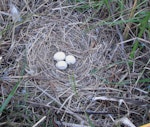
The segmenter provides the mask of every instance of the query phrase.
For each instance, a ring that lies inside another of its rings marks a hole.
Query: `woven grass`
[[[69,3],[65,2],[55,1],[51,2],[47,1],[28,1],[28,4],[25,0],[21,2],[16,0],[12,3],[23,9],[21,11],[22,20],[19,24],[11,21],[11,15],[4,19],[6,20],[4,28],[7,28],[6,32],[2,34],[1,54],[3,57],[1,63],[1,93],[2,97],[1,100],[1,105],[19,79],[20,86],[8,105],[8,108],[3,112],[0,125],[13,126],[37,126],[38,124],[49,127],[51,125],[55,126],[82,127],[101,127],[99,126],[110,127],[117,123],[123,123],[125,120],[138,126],[142,123],[146,122],[149,118],[148,114],[149,98],[145,82],[136,82],[138,77],[145,78],[149,77],[148,67],[149,63],[148,60],[150,52],[148,43],[148,39],[142,40],[146,45],[144,52],[137,51],[136,55],[142,57],[137,57],[134,62],[134,68],[130,69],[128,62],[128,55],[131,50],[132,46],[127,44],[130,40],[124,42],[125,53],[120,46],[123,42],[120,42],[116,28],[106,25],[94,25],[98,22],[101,22],[100,18],[96,16],[96,17],[91,18],[91,12],[82,12],[75,9],[78,5],[71,6]],[[63,51],[67,55],[74,55],[78,61],[74,65],[70,65],[66,70],[61,71],[56,68],[56,61],[54,61],[53,56],[58,51]],[[143,72],[142,71],[143,67],[147,68]],[[1,2],[7,5],[7,2],[3,1]],[[6,6],[3,11],[7,10]],[[142,75],[139,74],[141,71]]]
[[[76,15],[70,15],[70,12],[63,12],[63,9],[62,12],[54,12],[48,15],[47,13],[43,12],[41,12],[45,15],[38,17],[31,22],[28,28],[28,33],[27,38],[28,36],[26,51],[27,49],[28,74],[35,77],[39,77],[46,80],[40,80],[34,81],[35,85],[39,85],[46,89],[51,96],[56,98],[59,103],[61,104],[57,111],[59,114],[62,109],[66,109],[61,119],[63,120],[65,118],[70,119],[71,116],[65,115],[67,112],[71,115],[75,116],[80,122],[85,120],[87,118],[82,118],[82,115],[73,114],[68,112],[85,110],[89,107],[96,107],[90,104],[89,101],[94,95],[93,92],[86,91],[82,91],[82,88],[92,88],[97,89],[99,86],[99,81],[94,75],[90,74],[96,67],[100,68],[107,64],[107,61],[103,55],[109,42],[111,41],[112,36],[109,32],[105,31],[103,27],[96,30],[89,30],[88,25],[81,22],[77,19]],[[55,66],[56,62],[54,61],[53,56],[57,51],[62,51],[69,55],[70,54],[74,55],[77,60],[76,64],[68,67],[67,70],[63,71],[58,70]],[[52,104],[53,101],[49,98],[45,102]],[[45,10],[48,12],[52,10]]]

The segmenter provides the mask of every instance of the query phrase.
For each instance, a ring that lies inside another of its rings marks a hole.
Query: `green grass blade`
[[[17,90],[23,78],[20,78],[16,84],[13,88],[12,90],[6,99],[2,104],[0,107],[0,115],[1,115],[3,111],[7,106],[11,99],[13,97]],[[25,59],[25,61],[23,67],[21,71],[21,75],[22,77],[25,71],[26,61]]]
[[[1,114],[10,101],[11,99],[14,95],[20,84],[21,80],[17,82],[17,83],[11,92],[8,96],[6,100],[4,102],[0,108],[0,114]]]
[[[73,90],[76,96],[77,95],[78,95],[76,88],[76,83],[74,75],[70,76],[71,85]]]
[[[87,113],[85,111],[85,115],[87,119],[89,124],[91,127],[95,127],[91,120],[90,119]]]
[[[148,25],[148,21],[150,18],[150,12],[147,12],[146,16],[145,17],[141,22],[140,29],[140,33],[139,31],[138,37],[141,38]],[[135,55],[135,53],[139,45],[139,43],[137,39],[133,45],[132,51],[131,51],[130,55],[130,59],[133,59]],[[132,63],[131,62],[131,64],[132,64]]]

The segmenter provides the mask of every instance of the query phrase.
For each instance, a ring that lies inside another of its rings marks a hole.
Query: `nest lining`
[[[57,80],[66,84],[69,82],[69,76],[73,75],[76,80],[78,83],[88,77],[89,77],[90,80],[90,71],[95,67],[100,66],[98,67],[103,66],[106,62],[105,58],[103,57],[103,53],[106,46],[105,46],[108,42],[108,38],[106,38],[106,42],[104,42],[104,40],[102,36],[106,36],[106,34],[102,32],[97,34],[100,34],[101,37],[99,39],[95,31],[96,30],[93,30],[89,32],[85,32],[86,28],[86,26],[80,25],[77,20],[73,18],[69,18],[69,19],[64,17],[63,20],[59,19],[58,20],[59,16],[54,18],[50,17],[46,19],[45,17],[42,17],[35,20],[31,23],[29,28],[30,30],[28,43],[27,48],[28,57],[29,69],[32,75],[40,74],[52,80]],[[76,57],[77,61],[75,65],[72,65],[67,68],[67,70],[63,71],[58,70],[55,66],[56,62],[53,59],[53,55],[58,51],[62,51],[66,53],[66,55],[72,54]],[[91,46],[93,45],[94,42],[95,46]]]

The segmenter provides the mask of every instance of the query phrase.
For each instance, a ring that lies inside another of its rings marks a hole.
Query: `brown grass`
[[[133,67],[131,70],[127,63],[129,54],[131,49],[131,45],[129,45],[130,39],[124,42],[119,41],[117,32],[115,27],[105,26],[107,25],[94,27],[95,23],[95,20],[86,22],[90,15],[88,12],[83,13],[79,11],[75,11],[76,5],[67,5],[67,2],[59,1],[47,2],[49,1],[28,1],[24,0],[20,2],[16,0],[12,3],[19,8],[22,18],[22,22],[18,24],[11,21],[11,17],[1,13],[2,23],[1,30],[8,29],[2,34],[1,41],[1,45],[0,50],[2,58],[1,65],[1,96],[0,100],[1,105],[7,97],[13,87],[19,79],[23,77],[19,87],[16,93],[2,114],[0,120],[0,126],[25,127],[31,126],[35,127],[39,126],[48,127],[52,126],[83,127],[89,127],[93,126],[98,127],[110,127],[115,125],[113,124],[122,124],[130,126],[138,126],[149,121],[150,120],[149,111],[149,100],[147,84],[137,82],[142,78],[149,78],[149,61],[150,49],[148,44],[150,40],[144,38],[143,41],[147,46],[144,51],[137,51]],[[62,71],[58,70],[55,66],[55,62],[53,59],[53,55],[58,51],[62,51],[67,54],[71,54],[75,56],[77,60],[77,64],[69,66],[68,70]],[[122,42],[125,46],[125,56],[123,55],[120,46]],[[3,5],[0,11],[9,13],[8,8]],[[22,77],[20,74],[23,69],[25,69],[24,75]],[[8,5],[7,1],[1,0],[3,4]],[[100,21],[99,17],[93,17],[99,21]],[[128,121],[127,125],[123,120],[124,119]],[[117,44],[118,46],[116,51]]]

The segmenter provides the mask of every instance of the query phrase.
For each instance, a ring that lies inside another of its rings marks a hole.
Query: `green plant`
[[[24,75],[26,63],[25,61],[24,64],[20,73],[21,78],[20,78],[16,84],[13,88],[12,90],[6,99],[2,104],[0,107],[0,115],[1,115],[3,111],[7,106],[11,99],[15,94],[17,90],[20,85],[21,82],[23,78],[22,77]]]
[[[144,32],[145,32],[149,33],[150,31],[149,22],[148,24],[150,17],[150,12],[149,11],[147,12],[143,12],[145,13],[144,16],[140,21],[139,32],[137,36],[137,37],[141,38]],[[132,51],[131,51],[130,55],[130,59],[134,59],[135,53],[139,45],[139,41],[137,40],[136,40],[133,45]]]
[[[69,77],[71,84],[72,90],[74,91],[75,95],[78,95],[76,88],[76,83],[75,78],[73,73],[70,77],[69,75]]]

